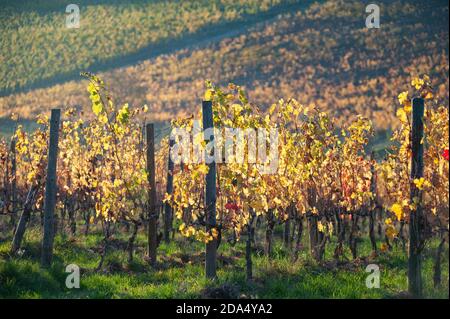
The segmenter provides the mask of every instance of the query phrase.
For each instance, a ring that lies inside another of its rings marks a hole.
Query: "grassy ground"
[[[233,247],[228,244],[221,245],[219,249],[218,278],[215,282],[204,279],[203,264],[203,245],[178,238],[169,244],[162,243],[158,249],[159,261],[157,269],[150,269],[145,260],[145,236],[140,233],[134,261],[129,265],[124,248],[126,244],[126,237],[115,237],[103,271],[94,272],[99,260],[98,248],[101,242],[100,233],[72,238],[57,236],[55,243],[55,252],[54,263],[51,269],[45,271],[39,267],[40,233],[37,228],[27,232],[22,257],[11,258],[8,253],[10,246],[9,240],[1,240],[0,245],[0,298],[191,298],[214,297],[237,298],[393,298],[400,297],[407,288],[406,274],[407,270],[407,260],[400,246],[395,247],[393,251],[383,254],[372,261],[364,259],[354,262],[345,262],[339,265],[332,262],[333,245],[329,245],[326,255],[326,262],[320,265],[310,259],[307,249],[302,250],[297,260],[293,261],[292,256],[282,246],[278,238],[271,261],[262,255],[261,250],[255,249],[253,256],[254,266],[254,282],[248,283],[245,277],[244,242]],[[437,289],[432,286],[432,257],[435,245],[431,244],[425,256],[424,268],[425,294],[427,298],[448,298],[448,249],[444,252],[443,275],[443,286]],[[65,287],[66,275],[65,266],[74,263],[81,267],[81,289],[69,289]],[[380,265],[381,279],[381,287],[377,289],[368,289],[365,285],[367,274],[364,269],[369,262]],[[369,242],[363,241],[360,245],[360,256],[366,256],[370,254]]]

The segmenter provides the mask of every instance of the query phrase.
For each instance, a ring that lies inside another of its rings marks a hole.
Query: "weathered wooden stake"
[[[173,179],[174,163],[171,157],[170,152],[170,151],[174,144],[174,140],[170,139],[169,142],[169,148],[168,153],[169,151],[168,162],[167,182],[166,189],[166,193],[170,195],[173,193]],[[170,233],[172,229],[172,208],[169,203],[165,203],[164,210],[165,221],[164,228],[164,236],[165,242],[169,243],[170,241]]]
[[[17,205],[17,173],[16,152],[16,139],[14,136],[11,141],[11,145],[10,149],[11,153],[11,199],[12,208],[11,215],[11,220],[10,220],[12,225],[15,225],[16,221]]]
[[[208,232],[216,226],[216,166],[214,158],[208,165],[209,170],[205,178],[206,189],[205,198],[206,231]],[[216,262],[217,240],[214,239],[206,244],[206,251],[205,270],[207,278],[216,278]],[[203,130],[211,129],[215,126],[213,124],[212,101],[203,101],[202,105],[203,125]],[[214,142],[214,134],[204,134],[204,140],[207,142]],[[212,148],[210,155],[212,155],[214,150]]]
[[[54,225],[56,197],[57,190],[56,183],[57,175],[56,177],[58,146],[59,130],[60,116],[60,109],[52,109],[50,123],[50,131],[47,170],[44,204],[44,225],[41,258],[41,267],[49,267],[51,264],[53,255]]]
[[[377,246],[375,234],[375,217],[377,206],[377,196],[376,192],[377,190],[375,165],[374,164],[375,159],[375,155],[373,151],[372,150],[371,157],[371,180],[370,189],[375,198],[371,200],[371,204],[369,210],[369,235],[372,247],[372,252],[375,256],[377,253]]]
[[[15,229],[15,230],[11,246],[11,254],[14,254],[20,249],[22,240],[25,232],[28,221],[29,221],[33,205],[35,200],[36,194],[40,186],[33,184],[27,194],[27,196],[23,208],[22,214],[20,216],[19,221]]]
[[[146,125],[147,159],[147,170],[149,186],[149,206],[148,217],[149,221],[148,226],[148,251],[149,263],[154,266],[157,260],[157,227],[158,211],[156,205],[156,192],[155,169],[154,144],[154,124],[150,123]]]
[[[424,218],[423,216],[421,202],[422,192],[417,188],[413,182],[416,179],[423,177],[423,144],[424,126],[423,122],[424,110],[424,98],[415,98],[412,100],[413,112],[411,139],[412,158],[411,161],[411,203],[416,198],[418,201],[415,209],[410,212],[409,221],[409,249],[408,272],[408,289],[410,294],[417,298],[422,297],[421,252],[422,248],[422,235]]]

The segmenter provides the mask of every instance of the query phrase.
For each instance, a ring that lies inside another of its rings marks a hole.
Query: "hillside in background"
[[[183,49],[143,61],[134,65],[113,69],[101,73],[117,102],[140,106],[146,104],[150,107],[150,121],[167,121],[177,116],[195,113],[204,90],[204,80],[209,79],[218,84],[225,85],[231,82],[244,86],[253,101],[266,107],[280,98],[295,98],[305,104],[313,103],[334,116],[339,124],[347,122],[358,114],[369,117],[378,129],[388,129],[396,126],[395,111],[398,106],[397,96],[412,75],[427,73],[432,78],[434,87],[442,103],[448,103],[449,44],[448,39],[448,1],[405,1],[380,1],[381,13],[381,29],[369,29],[365,27],[365,4],[358,1],[329,1],[310,5],[306,10],[298,9],[248,28],[243,25],[242,30],[208,37]],[[78,80],[0,98],[0,116],[7,117],[14,111],[24,118],[32,119],[39,113],[55,107],[76,106],[85,110],[90,107],[85,81]]]
[[[74,29],[65,27],[66,17],[66,7],[70,2],[58,0],[24,1],[7,1],[1,4],[0,19],[0,28],[2,35],[0,39],[0,94],[4,95],[18,90],[45,86],[51,83],[76,77],[79,72],[88,69],[98,70],[132,62],[170,47],[174,41],[188,40],[197,41],[199,35],[211,35],[215,32],[222,32],[230,26],[263,18],[288,9],[289,5],[299,1],[289,0],[213,0],[177,1],[145,0],[119,1],[87,0],[77,1],[80,11],[80,28]]]

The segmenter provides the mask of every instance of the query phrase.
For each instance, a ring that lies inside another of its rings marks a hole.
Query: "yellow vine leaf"
[[[395,215],[399,221],[403,219],[404,215],[403,208],[401,204],[396,203],[392,205],[391,210]]]

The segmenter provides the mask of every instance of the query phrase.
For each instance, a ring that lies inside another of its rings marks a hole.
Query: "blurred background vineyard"
[[[365,1],[296,1],[292,0],[162,1],[80,1],[81,29],[65,29],[65,4],[61,1],[8,1],[2,3],[0,28],[2,33],[0,50],[0,112],[1,134],[11,134],[13,129],[9,118],[14,112],[28,128],[39,113],[57,107],[90,107],[84,88],[86,84],[79,76],[80,71],[101,71],[100,76],[111,85],[111,91],[117,100],[135,106],[148,105],[151,112],[148,120],[164,123],[178,116],[190,115],[198,105],[205,79],[211,79],[219,85],[236,83],[245,87],[252,101],[266,108],[280,97],[293,97],[305,104],[314,104],[333,115],[339,124],[346,124],[358,114],[369,117],[379,132],[378,137],[382,142],[386,132],[398,125],[395,115],[396,95],[415,74],[428,73],[439,96],[447,103],[449,83],[448,1],[378,1],[381,9],[381,29],[365,28]]]
[[[80,7],[82,27],[75,31],[65,27],[65,9],[68,3],[64,1],[6,1],[1,16],[2,30],[6,35],[1,42],[2,54],[8,67],[2,69],[1,89],[6,92],[36,86],[41,86],[49,79],[60,80],[73,76],[77,70],[90,68],[101,63],[114,65],[113,58],[121,58],[152,45],[149,49],[157,49],[157,44],[163,45],[175,39],[179,39],[196,32],[208,34],[206,27],[223,25],[227,23],[239,21],[275,8],[281,0],[245,1],[240,0],[224,1],[114,1],[79,1],[75,3]],[[289,4],[293,0],[284,2]]]

